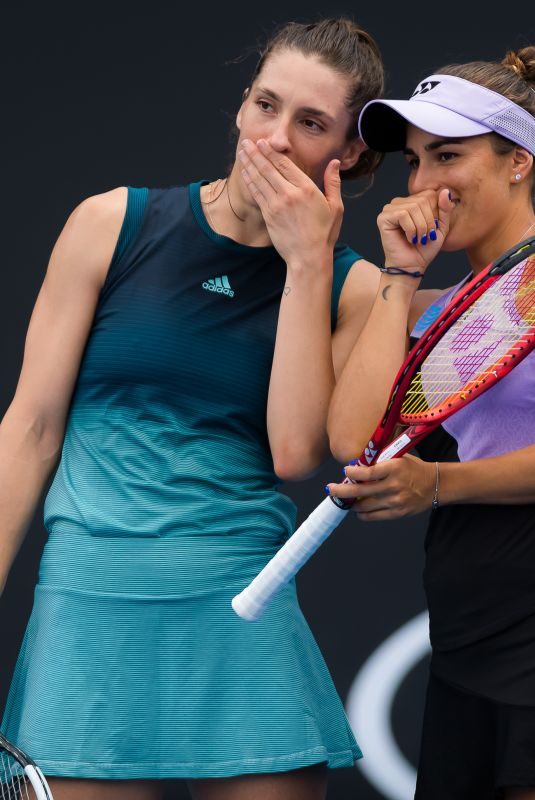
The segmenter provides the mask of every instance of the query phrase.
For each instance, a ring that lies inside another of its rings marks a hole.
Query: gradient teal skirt
[[[325,762],[331,767],[351,766],[361,755],[320,652],[299,609],[293,584],[285,588],[258,623],[239,620],[229,603],[267,561],[276,547],[272,539],[244,537],[109,538],[76,533],[52,534],[45,548],[32,613],[15,671],[2,726],[7,737],[29,752],[47,775],[105,779],[226,777],[240,774],[280,772]]]

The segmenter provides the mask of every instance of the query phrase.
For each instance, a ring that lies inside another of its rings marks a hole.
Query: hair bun
[[[517,75],[528,83],[535,83],[535,46],[528,46],[515,51],[509,51],[501,63],[513,71]]]

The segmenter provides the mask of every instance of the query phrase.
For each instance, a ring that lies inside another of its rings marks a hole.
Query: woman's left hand
[[[344,210],[341,195],[341,185],[338,160],[331,160],[327,166],[324,177],[325,195],[302,170],[287,157],[274,150],[266,140],[260,139],[256,144],[249,140],[243,140],[239,156],[242,166],[242,178],[260,209],[273,244],[288,266],[297,263],[321,262],[327,254],[331,260],[333,249],[339,234]]]
[[[371,466],[347,466],[345,470],[346,476],[356,483],[328,484],[330,495],[343,498],[358,498],[352,508],[363,521],[379,521],[417,514],[430,509],[435,492],[436,469],[434,463],[427,462],[406,453],[403,457],[382,462]]]

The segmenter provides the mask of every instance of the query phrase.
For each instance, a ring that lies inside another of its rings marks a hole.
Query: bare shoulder
[[[74,210],[72,215],[84,215],[87,219],[100,220],[101,222],[108,221],[114,218],[123,217],[126,209],[128,190],[124,185],[98,194],[89,196],[83,200]]]
[[[374,304],[378,289],[380,277],[380,272],[372,263],[360,258],[351,267],[343,285],[338,306],[337,325],[332,340],[334,372],[338,378]]]
[[[126,187],[119,187],[112,190],[85,198],[70,214],[52,252],[49,269],[77,263],[82,270],[87,270],[97,283],[103,283],[116,246],[126,211],[128,191]]]
[[[366,317],[377,294],[380,278],[380,272],[374,264],[364,259],[358,259],[351,267],[344,282],[341,293],[338,310],[338,321],[342,322],[349,317],[358,316],[364,313]]]
[[[43,430],[48,430],[54,442],[62,437],[70,399],[102,286],[116,245],[126,207],[127,189],[121,188],[85,199],[71,213],[54,246],[46,274],[33,311],[27,335],[21,374],[12,405],[20,419],[30,420],[32,425],[38,419]]]

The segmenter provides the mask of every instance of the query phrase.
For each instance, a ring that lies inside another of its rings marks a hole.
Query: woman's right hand
[[[383,208],[377,219],[385,257],[385,266],[393,266],[416,271],[424,271],[439,252],[449,231],[451,212],[454,206],[450,199],[449,189],[445,188],[437,191],[430,189],[402,198],[395,198]]]

